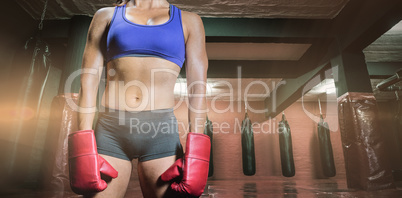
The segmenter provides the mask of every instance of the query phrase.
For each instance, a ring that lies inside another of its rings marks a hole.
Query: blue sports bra
[[[151,56],[163,58],[177,64],[181,68],[183,65],[185,58],[185,42],[181,19],[181,10],[170,3],[170,17],[168,21],[162,24],[156,25],[147,25],[137,24],[130,21],[125,17],[126,9],[126,5],[120,6],[116,6],[112,20],[109,29],[107,37],[107,48],[106,61],[108,62],[115,59],[126,56]]]

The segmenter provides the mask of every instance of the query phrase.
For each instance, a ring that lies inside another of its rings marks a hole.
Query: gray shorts
[[[98,153],[107,155],[130,161],[137,158],[141,161],[145,161],[175,155],[180,158],[183,154],[183,150],[179,137],[177,120],[173,112],[173,108],[153,110],[139,111],[132,112],[114,109],[110,109],[105,107],[105,111],[99,113],[95,129],[95,134]]]

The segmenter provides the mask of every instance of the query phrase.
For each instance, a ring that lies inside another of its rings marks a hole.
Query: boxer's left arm
[[[109,8],[102,8],[96,12],[93,18],[89,28],[86,45],[84,51],[81,72],[81,85],[79,97],[79,104],[80,110],[78,114],[78,118],[79,130],[87,130],[92,129],[93,122],[96,110],[96,100],[99,83],[101,75],[103,70],[104,62],[104,47],[106,44],[107,27],[109,24],[113,14],[113,10]]]
[[[208,177],[210,150],[211,145],[209,136],[203,134],[206,120],[206,89],[208,62],[205,44],[205,30],[201,18],[196,14],[188,12],[183,12],[183,18],[188,34],[188,38],[186,44],[186,75],[188,88],[189,108],[189,126],[190,132],[187,136],[186,151],[183,158],[179,159],[167,170],[161,176],[162,181],[169,181],[182,175],[181,181],[172,183],[171,187],[173,190],[185,195],[195,196],[199,196],[203,193]]]
[[[186,58],[185,62],[186,68],[186,75],[189,106],[188,114],[189,126],[189,132],[203,133],[206,120],[206,114],[207,110],[206,99],[207,74],[208,66],[208,60],[206,51],[205,34],[203,23],[199,15],[189,12],[183,11],[183,22],[188,33],[188,38],[186,44]]]

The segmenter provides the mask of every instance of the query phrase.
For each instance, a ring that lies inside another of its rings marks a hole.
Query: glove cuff
[[[202,160],[209,162],[210,156],[210,150],[211,146],[210,137],[207,135],[199,133],[190,132],[187,136],[186,149],[185,157],[190,158],[194,158]]]
[[[68,152],[69,158],[72,158],[85,155],[93,155],[97,154],[97,148],[95,136],[93,130],[79,130],[81,131],[76,131],[68,135]]]

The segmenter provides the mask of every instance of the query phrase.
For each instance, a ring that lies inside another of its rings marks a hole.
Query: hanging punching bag
[[[22,109],[18,113],[18,119],[15,123],[12,135],[12,139],[14,143],[9,152],[11,159],[9,159],[10,169],[10,173],[12,173],[17,180],[20,178],[24,179],[26,177],[28,169],[26,169],[28,158],[29,160],[32,153],[32,149],[28,149],[33,146],[33,141],[35,137],[39,112],[46,83],[49,76],[50,68],[50,53],[48,45],[41,37],[40,32],[35,37],[31,37],[26,43],[24,50],[24,54],[31,55],[28,59],[24,57],[14,62],[19,64],[24,63],[27,71],[23,77],[20,88],[18,91],[18,97],[14,99],[15,101],[15,109]],[[22,147],[18,145],[24,145],[27,147]],[[21,68],[24,65],[20,65]]]
[[[245,118],[242,122],[241,134],[242,150],[243,173],[248,176],[254,175],[256,171],[255,159],[254,142],[254,137],[252,128],[252,124],[248,116],[247,112],[246,111]]]
[[[332,146],[331,142],[330,135],[329,127],[327,122],[324,122],[323,116],[321,114],[320,119],[320,123],[319,121],[317,131],[318,133],[319,147],[320,153],[321,163],[323,170],[324,175],[327,177],[333,177],[336,175],[336,171],[334,162]]]
[[[213,128],[212,123],[208,118],[208,116],[207,115],[205,125],[204,134],[208,135],[210,138],[211,144],[210,155],[209,168],[208,177],[210,177],[212,176],[214,171],[213,160]]]
[[[293,156],[292,145],[291,133],[289,125],[286,119],[285,114],[282,114],[282,119],[279,123],[279,128],[278,126],[279,134],[279,138],[280,152],[281,162],[282,172],[283,176],[288,177],[293,177],[295,174],[295,168]]]
[[[25,48],[28,52],[32,50],[33,55],[29,65],[29,70],[27,74],[24,78],[20,92],[20,101],[21,106],[30,107],[35,112],[35,116],[37,116],[37,112],[39,111],[41,102],[43,96],[44,88],[46,84],[49,75],[50,67],[50,53],[48,45],[41,37],[39,32],[35,37],[36,38],[31,37],[26,43]]]

